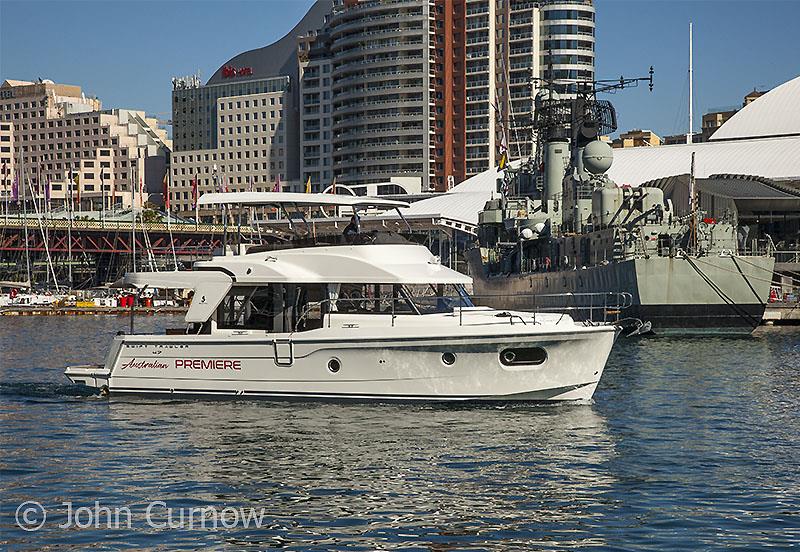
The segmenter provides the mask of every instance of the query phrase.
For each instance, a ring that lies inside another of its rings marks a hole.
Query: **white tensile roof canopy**
[[[715,141],[767,137],[790,136],[800,136],[800,76],[791,80],[771,90],[746,106],[738,112],[726,122],[713,134],[710,140]]]

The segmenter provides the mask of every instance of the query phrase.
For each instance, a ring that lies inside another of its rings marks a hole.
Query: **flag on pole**
[[[333,194],[336,194],[336,176],[334,176],[332,183],[330,192]]]
[[[164,176],[163,183],[163,187],[164,205],[165,211],[170,212],[170,199],[169,176],[169,169],[166,170]]]
[[[280,177],[279,173],[276,177],[276,181],[275,185],[273,189],[274,192],[281,192],[282,190]]]
[[[500,150],[501,155],[498,166],[498,170],[504,170],[507,164],[508,160],[508,148],[507,139],[504,130],[501,137]]]
[[[198,194],[198,182],[197,175],[194,175],[192,182],[192,207],[194,210],[197,206]]]
[[[252,176],[248,176],[248,180],[247,191],[250,192],[254,191],[253,181]]]
[[[13,201],[18,202],[19,200],[19,184],[18,171],[15,171],[14,179],[12,185],[11,193]]]
[[[51,182],[49,177],[48,177],[44,192],[46,201],[49,202],[51,198]]]
[[[69,206],[72,207],[74,206],[73,189],[73,172],[71,166],[70,168],[67,181],[67,193]],[[65,207],[67,206],[67,202],[65,199]]]
[[[498,165],[498,170],[502,170],[506,167],[508,160],[508,142],[506,129],[502,117],[502,112],[497,104],[492,104],[500,121],[500,132],[501,136],[500,147],[500,159]]]
[[[76,189],[77,203],[80,205],[81,198],[80,197],[81,190],[80,189],[80,173],[75,173],[74,177],[75,189]]]
[[[104,211],[106,207],[105,194],[105,181],[104,183],[105,177],[104,168],[101,168],[100,178],[101,198],[102,202],[102,206],[101,211]]]
[[[143,198],[144,194],[144,181],[142,176],[140,174],[139,179],[139,201],[140,207],[142,207],[144,202]]]
[[[305,185],[305,193],[311,193],[311,177],[309,174],[307,181]]]

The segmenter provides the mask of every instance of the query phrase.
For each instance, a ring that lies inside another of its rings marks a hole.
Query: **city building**
[[[331,63],[329,54],[330,38],[327,34],[323,34],[317,29],[298,38],[298,57],[300,92],[301,103],[300,108],[300,161],[301,181],[305,182],[311,180],[312,191],[320,192],[332,183],[333,177],[332,114],[332,88]]]
[[[312,191],[327,189],[333,183],[362,190],[369,184],[392,183],[403,190],[443,191],[499,162],[501,145],[507,144],[511,158],[529,155],[533,148],[530,124],[535,98],[543,79],[553,80],[567,93],[576,80],[593,80],[595,11],[591,0],[319,0],[288,34],[271,45],[241,54],[222,65],[204,86],[196,76],[173,80],[173,112],[175,156],[172,168],[173,203],[181,214],[191,214],[193,181],[196,176],[200,193],[213,189],[272,189],[278,178],[288,188],[302,191],[310,178]]]
[[[166,164],[172,146],[165,131],[159,128],[156,119],[146,117],[145,112],[125,109],[103,110],[99,99],[85,96],[78,85],[57,84],[47,79],[36,82],[5,80],[0,87],[0,189],[5,200],[11,198],[14,178],[18,179],[18,196],[44,198],[49,182],[51,199],[55,206],[71,197],[77,209],[99,209],[105,200],[106,207],[118,206],[129,207],[132,201],[132,191],[136,182],[137,206],[146,203],[151,192],[161,194]]]
[[[539,0],[467,0],[466,46],[467,128],[467,174],[473,176],[497,164],[504,141],[508,144],[510,158],[522,158],[532,154],[535,146],[530,126],[534,110],[534,102],[543,80],[550,81],[567,93],[576,81],[592,81],[595,76],[595,9],[592,0]]]
[[[328,172],[345,184],[377,182],[396,175],[419,179],[422,190],[443,190],[498,163],[502,144],[508,144],[510,157],[522,157],[533,153],[533,139],[530,125],[535,99],[542,79],[553,79],[567,93],[576,80],[593,80],[595,11],[591,1],[447,0],[403,0],[391,2],[371,1],[338,1],[325,28],[309,46],[307,37],[301,37],[299,53],[313,71],[300,81],[304,102],[317,102],[302,106],[310,115],[301,138],[304,159],[303,177],[326,182]],[[325,151],[325,135],[332,136],[332,156]],[[330,65],[331,75],[319,73]]]
[[[670,145],[687,144],[687,134],[683,134],[669,135],[662,137],[662,145]],[[705,141],[702,132],[697,132],[692,135],[692,143],[699,143]]]
[[[465,0],[398,0],[394,2],[337,0],[324,27],[310,47],[301,85],[305,118],[300,147],[303,155],[312,154],[304,163],[303,179],[317,176],[322,187],[336,178],[338,185],[353,186],[389,181],[393,178],[417,179],[422,190],[441,190],[465,178],[465,79],[464,46]],[[306,57],[304,37],[299,40],[299,56]]]
[[[711,111],[703,115],[702,120],[701,141],[708,141],[713,134],[726,122],[738,112],[738,109],[730,109],[728,110],[717,110]]]
[[[618,138],[611,142],[612,148],[623,148],[660,146],[663,140],[651,130],[644,130],[636,129],[623,133],[621,133]]]
[[[239,54],[221,65],[204,85],[196,75],[173,79],[172,103],[174,151],[171,169],[171,208],[180,215],[194,216],[193,183],[197,179],[198,193],[223,190],[234,191],[271,191],[280,181],[282,191],[299,191],[303,184],[300,180],[300,125],[297,38],[322,27],[332,5],[331,0],[318,0],[292,30],[279,40],[267,46]],[[206,219],[219,215],[213,210],[199,212]]]

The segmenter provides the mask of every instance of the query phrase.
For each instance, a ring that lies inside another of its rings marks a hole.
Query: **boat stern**
[[[102,365],[87,364],[83,365],[70,366],[66,368],[65,373],[66,377],[74,384],[81,385],[101,390],[108,387],[109,379],[111,371]]]

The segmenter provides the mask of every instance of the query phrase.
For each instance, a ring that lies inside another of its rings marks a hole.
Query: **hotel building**
[[[4,199],[11,197],[14,174],[19,176],[19,197],[44,196],[46,183],[50,182],[52,206],[64,205],[71,189],[74,203],[80,199],[80,209],[100,209],[104,197],[107,206],[131,207],[133,183],[141,179],[145,194],[137,195],[137,206],[147,202],[149,193],[161,194],[165,169],[171,145],[164,130],[158,128],[156,120],[145,116],[144,112],[124,109],[102,110],[100,99],[86,97],[79,86],[60,84],[47,80],[36,82],[5,80],[0,87],[0,193]],[[71,174],[74,182],[71,187],[67,184]]]
[[[211,191],[272,191],[279,180],[283,191],[300,191],[305,183],[300,181],[300,124],[297,46],[297,37],[322,27],[332,2],[322,0],[315,3],[298,24],[285,36],[273,44],[237,55],[223,64],[204,85],[196,75],[173,79],[172,101],[174,152],[172,159],[171,209],[185,216],[194,216],[192,191],[193,181],[197,177],[198,194]],[[201,210],[200,215],[205,220],[219,215],[217,209]]]

